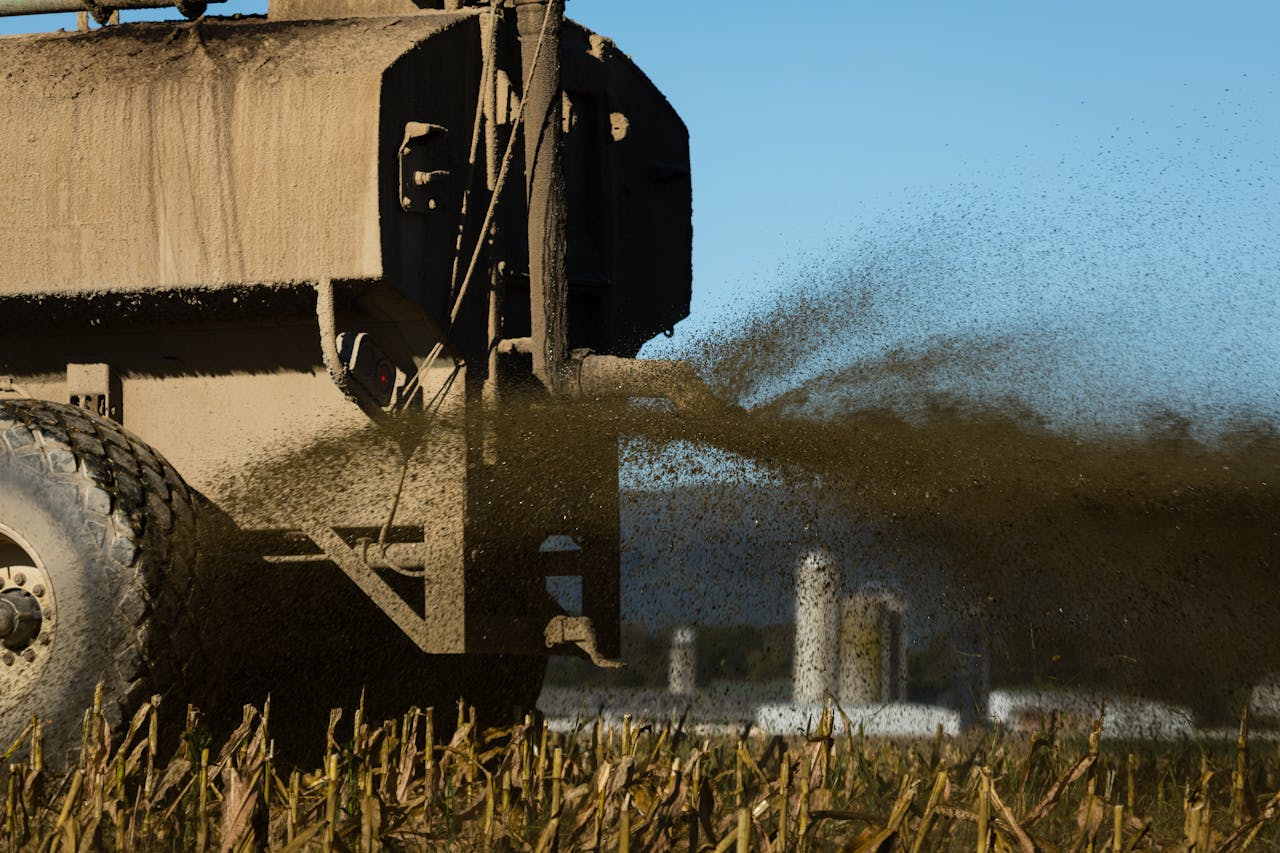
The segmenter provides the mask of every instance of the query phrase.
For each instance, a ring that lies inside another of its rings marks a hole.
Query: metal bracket
[[[122,423],[122,387],[119,379],[108,364],[67,364],[67,399],[70,405],[85,409],[98,415]]]
[[[547,648],[553,648],[566,645],[575,646],[585,653],[594,665],[603,668],[612,669],[625,668],[624,662],[607,658],[600,654],[594,625],[590,617],[578,616],[557,615],[550,620],[545,629],[544,635]]]
[[[399,154],[399,172],[401,208],[406,212],[425,213],[436,209],[439,205],[440,190],[452,176],[449,171],[438,167],[448,154],[442,145],[448,132],[444,127],[423,122],[407,122]]]
[[[381,611],[385,614],[423,651],[430,654],[445,653],[459,653],[465,651],[457,639],[462,633],[454,629],[460,626],[427,619],[418,615],[408,603],[376,573],[373,562],[347,544],[331,527],[307,527],[302,530],[323,552],[325,557],[337,565]]]

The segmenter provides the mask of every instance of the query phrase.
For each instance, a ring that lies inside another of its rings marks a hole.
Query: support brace
[[[376,568],[404,568],[413,561],[413,545],[389,546],[385,549],[371,547],[362,551],[351,547],[331,528],[315,526],[302,530],[323,553],[319,555],[269,558],[272,562],[332,561],[422,651],[429,654],[462,653],[466,651],[462,620],[455,607],[443,608],[454,614],[452,618],[423,618],[377,574]],[[621,668],[623,663],[605,658],[599,651],[595,627],[590,617],[558,615],[551,618],[544,630],[545,648],[553,651],[571,647],[579,648],[595,665],[605,668]]]
[[[450,631],[450,625],[428,620],[418,615],[408,603],[380,577],[371,565],[354,549],[349,546],[333,529],[324,527],[311,527],[303,530],[323,552],[325,557],[334,562],[381,611],[385,614],[425,653],[438,653],[464,650],[459,643],[461,631]]]

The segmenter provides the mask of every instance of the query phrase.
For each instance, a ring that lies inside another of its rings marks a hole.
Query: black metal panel
[[[482,65],[478,19],[471,18],[438,33],[399,59],[384,75],[381,110],[379,182],[384,279],[424,309],[438,327],[445,328],[454,297],[453,278],[463,194],[469,177],[474,183],[477,171],[483,177],[483,166],[473,171],[468,165]],[[409,123],[425,123],[434,127],[429,134],[410,143],[411,154],[404,167],[411,173],[417,171],[439,174],[427,193],[410,194],[409,204],[405,204],[401,158]],[[468,241],[473,241],[479,223],[467,229]],[[472,203],[468,218],[473,219],[476,206],[483,209],[483,203]]]
[[[601,353],[632,357],[646,341],[670,329],[689,314],[692,280],[692,194],[688,131],[673,107],[642,71],[610,42],[575,24],[568,24],[562,39],[563,85],[568,97],[565,172],[569,205],[569,261],[571,297],[571,345],[587,346]]]

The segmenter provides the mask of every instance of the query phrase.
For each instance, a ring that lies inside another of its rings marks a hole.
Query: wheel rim
[[[40,556],[18,532],[0,523],[0,698],[24,692],[38,681],[48,661],[57,627],[55,590],[53,580]]]

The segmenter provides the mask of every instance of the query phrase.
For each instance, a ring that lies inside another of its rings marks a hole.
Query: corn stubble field
[[[590,719],[566,735],[532,720],[507,728],[481,731],[461,708],[451,738],[435,738],[440,725],[430,709],[377,725],[355,714],[332,713],[318,768],[308,772],[274,762],[269,709],[246,708],[242,724],[216,749],[194,710],[178,746],[165,752],[155,705],[146,704],[115,743],[103,712],[87,711],[79,762],[63,773],[45,767],[38,721],[8,751],[2,844],[14,850],[589,850],[1119,851],[1124,850],[1229,851],[1280,847],[1280,755],[1274,742],[1252,755],[1244,716],[1236,744],[1106,744],[1097,722],[1087,736],[1067,735],[1051,724],[1031,735],[993,731],[915,742],[874,741],[842,727],[839,707],[824,713],[807,734],[790,737],[704,737],[681,725],[627,719],[611,727]]]

